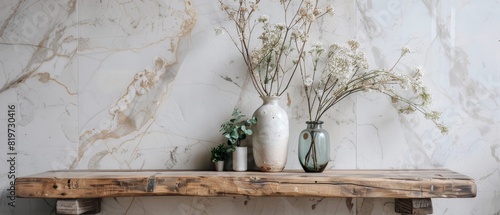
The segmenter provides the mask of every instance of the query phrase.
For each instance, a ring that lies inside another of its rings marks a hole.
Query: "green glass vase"
[[[322,128],[323,121],[306,121],[307,127],[300,133],[298,147],[298,155],[301,165],[305,172],[323,172],[327,165],[330,159],[330,145],[328,132]]]

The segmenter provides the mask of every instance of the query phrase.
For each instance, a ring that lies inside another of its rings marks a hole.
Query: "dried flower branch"
[[[439,121],[441,113],[436,111],[429,111],[427,108],[432,100],[427,88],[421,82],[422,72],[418,67],[411,75],[402,74],[394,71],[395,67],[404,56],[411,51],[407,47],[403,47],[400,56],[393,67],[389,70],[368,70],[368,65],[364,53],[358,50],[359,42],[354,40],[349,40],[346,47],[334,43],[326,50],[321,43],[315,43],[308,52],[309,57],[304,58],[299,62],[303,83],[303,87],[306,96],[310,121],[319,121],[323,114],[340,101],[350,95],[362,91],[369,91],[373,90],[384,94],[390,97],[391,101],[399,105],[399,113],[404,114],[412,113],[416,111],[420,112],[428,119],[432,121],[439,128],[442,133],[448,133],[448,128]],[[414,95],[409,97],[402,96],[396,92],[396,87],[410,92]],[[311,61],[306,63],[306,59]]]
[[[302,0],[298,1],[284,0],[280,0],[279,3],[282,9],[282,14],[277,15],[285,20],[281,22],[271,23],[268,16],[264,14],[257,15],[261,1],[257,0],[219,0],[222,9],[234,23],[236,31],[236,35],[232,35],[225,27],[221,29],[225,31],[230,35],[232,41],[242,56],[249,72],[254,86],[258,93],[262,96],[280,96],[286,91],[290,84],[293,77],[297,71],[299,65],[291,62],[300,62],[304,55],[305,46],[313,23],[326,14],[333,15],[333,7],[329,6],[323,7],[319,7],[319,0]],[[263,31],[258,35],[254,35],[256,28]],[[218,28],[219,33],[222,31]]]

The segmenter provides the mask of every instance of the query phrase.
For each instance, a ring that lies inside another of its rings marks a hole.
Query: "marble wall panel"
[[[8,105],[15,105],[16,143],[14,150],[16,154],[15,175],[19,176],[32,173],[41,170],[68,168],[68,160],[76,150],[78,142],[78,78],[76,59],[77,33],[77,26],[76,1],[60,1],[54,2],[32,1],[2,1],[0,5],[1,10],[0,49],[1,72],[0,81],[0,97],[2,114],[1,121],[2,131],[0,135],[2,139],[1,149],[2,153],[0,166],[3,170],[0,175],[2,183],[2,192],[0,213],[5,214],[52,213],[54,201],[42,201],[23,199],[18,199],[16,208],[9,206],[8,190],[10,163],[5,162],[12,156],[7,156],[6,152],[11,152],[7,145],[7,111]],[[31,204],[35,207],[25,207]]]
[[[0,1],[0,160],[7,160],[7,105],[16,104],[17,146],[16,174],[20,176],[56,169],[211,169],[208,150],[223,141],[218,129],[236,106],[249,116],[262,103],[246,74],[242,60],[226,35],[215,35],[214,27],[222,26],[231,27],[216,1],[186,0],[112,1],[107,0],[23,1]],[[500,30],[496,27],[500,18],[500,3],[494,0],[476,1],[377,0],[361,1],[340,0],[333,3],[337,15],[320,22],[315,28],[314,38],[325,43],[342,42],[352,38],[359,40],[372,68],[390,68],[397,59],[402,46],[409,46],[413,51],[398,64],[397,70],[410,70],[419,65],[425,72],[424,79],[433,96],[435,109],[443,112],[443,121],[451,128],[448,135],[441,135],[433,124],[418,114],[400,116],[388,98],[374,93],[360,93],[341,102],[323,118],[332,141],[330,169],[403,169],[446,168],[468,175],[477,181],[479,195],[473,199],[434,199],[434,214],[500,214],[500,138],[498,134],[500,117],[500,64]],[[389,199],[257,198],[235,197],[210,198],[190,197],[152,197],[104,199],[102,214],[394,214],[394,201]],[[307,119],[299,81],[295,80],[279,104],[290,114],[290,139],[288,169],[300,168],[297,157],[297,135],[304,127]],[[18,199],[16,209],[8,205],[8,164],[0,161],[1,214],[54,214],[54,200]],[[274,7],[262,7],[267,13],[273,14]]]

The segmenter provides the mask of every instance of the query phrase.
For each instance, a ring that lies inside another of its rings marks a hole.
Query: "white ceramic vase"
[[[234,171],[246,171],[247,169],[247,147],[235,147],[235,151],[232,154],[232,166]]]
[[[253,126],[252,144],[253,148],[253,155],[256,166],[262,171],[269,172],[279,172],[284,169],[287,161],[289,132],[289,123],[287,114],[285,110],[279,106],[278,102],[280,97],[273,96],[271,97],[261,97],[264,103],[255,111],[253,116],[257,118],[257,124]]]

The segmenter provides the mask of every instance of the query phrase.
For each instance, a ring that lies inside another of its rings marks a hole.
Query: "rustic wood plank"
[[[190,196],[295,196],[369,198],[470,198],[476,196],[476,184],[472,179],[464,175],[448,170],[331,170],[320,173],[305,173],[301,171],[286,171],[277,173],[257,172],[240,172],[190,171],[142,170],[131,171],[123,170],[86,170],[82,171],[50,171],[34,175],[16,178],[16,193],[17,197],[40,198],[100,198],[109,197],[177,195]]]
[[[95,214],[100,212],[100,207],[101,199],[58,199],[56,202],[56,212],[57,214],[66,215],[89,214]]]
[[[432,202],[430,198],[425,198],[423,199],[395,199],[395,211],[396,213],[405,214],[417,214],[422,215],[431,214],[433,213]]]

